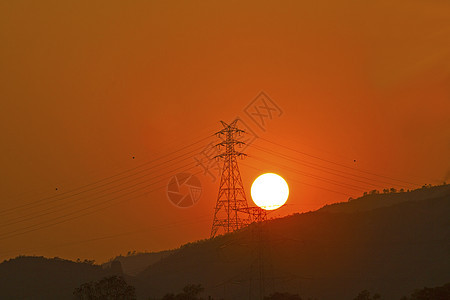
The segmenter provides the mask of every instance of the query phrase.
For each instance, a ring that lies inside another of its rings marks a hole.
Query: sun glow
[[[256,178],[253,183],[251,189],[251,196],[255,204],[260,207],[266,210],[273,210],[278,208],[285,204],[288,198],[289,194],[289,189],[288,185],[284,179],[280,176],[274,173],[265,173]]]

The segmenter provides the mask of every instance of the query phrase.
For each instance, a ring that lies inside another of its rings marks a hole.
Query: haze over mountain
[[[112,259],[108,262],[102,265],[102,266],[106,268],[110,267],[112,261],[118,261],[121,263],[124,273],[131,276],[135,276],[145,270],[149,266],[168,256],[178,250],[168,250],[166,251],[155,252],[147,253],[136,253],[130,252],[125,256],[120,255]]]
[[[261,232],[256,224],[234,233],[185,245],[178,249],[160,253],[132,254],[114,259],[122,262],[124,271],[134,275],[140,268],[145,269],[134,277],[125,276],[126,280],[135,287],[139,298],[160,297],[169,292],[178,292],[187,284],[202,284],[205,288],[204,295],[227,299],[246,299],[258,296],[260,291],[259,278],[264,278],[264,293],[269,294],[276,291],[297,293],[305,298],[312,297],[319,299],[352,299],[361,291],[365,289],[381,294],[385,299],[399,299],[418,288],[442,285],[450,281],[450,184],[436,187],[428,187],[410,192],[367,195],[351,201],[327,206],[315,212],[296,214],[264,223]],[[0,299],[72,299],[72,290],[84,282],[98,279],[122,271],[79,262],[31,257],[20,257],[0,263]]]

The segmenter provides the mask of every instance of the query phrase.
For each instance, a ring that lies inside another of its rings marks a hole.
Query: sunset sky
[[[0,1],[0,261],[22,254],[103,261],[129,251],[156,251],[176,247],[188,242],[209,237],[214,205],[217,197],[218,179],[203,174],[195,159],[209,143],[219,141],[211,135],[222,128],[220,121],[230,122],[239,116],[256,137],[245,150],[249,157],[239,162],[249,204],[251,182],[261,173],[274,172],[284,177],[291,188],[287,205],[272,213],[273,217],[318,209],[323,205],[361,196],[364,191],[394,187],[407,189],[450,181],[450,3],[446,1],[318,1]],[[168,200],[165,188],[171,176],[186,170],[199,178],[203,189],[201,197],[193,207],[177,208]],[[250,113],[262,91],[279,110],[260,127]]]

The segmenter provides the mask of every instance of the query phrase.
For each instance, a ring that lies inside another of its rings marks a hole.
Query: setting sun
[[[288,198],[289,194],[289,188],[285,180],[280,176],[276,174],[272,173],[265,173],[256,178],[253,183],[251,189],[251,196],[255,204],[260,207],[266,210],[273,210],[278,208],[285,204]]]

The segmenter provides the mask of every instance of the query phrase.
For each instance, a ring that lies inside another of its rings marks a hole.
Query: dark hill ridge
[[[321,212],[344,212],[346,213],[368,211],[377,208],[385,207],[408,201],[417,201],[434,198],[450,194],[450,185],[443,185],[441,186],[437,186],[418,189],[410,192],[401,192],[384,194],[369,194],[359,198],[351,200],[347,202],[342,202],[324,206],[324,207],[318,210]],[[166,257],[179,250],[177,249],[158,252],[144,253],[135,253],[125,256],[118,256],[112,259],[120,261],[123,267],[124,273],[133,276],[137,275],[149,266],[157,262],[161,259]],[[104,266],[109,266],[109,263],[105,263]]]
[[[249,295],[258,296],[260,271],[263,266],[265,294],[275,291],[299,293],[303,298],[312,297],[320,299],[352,299],[362,290],[367,289],[381,294],[386,299],[399,299],[404,295],[409,295],[416,288],[438,286],[450,281],[450,185],[445,185],[411,192],[370,195],[344,203],[328,206],[316,211],[268,221],[263,224],[263,238],[259,239],[258,226],[254,225],[234,233],[185,245],[178,249],[157,253],[149,253],[118,257],[118,261],[128,262],[128,272],[133,265],[138,269],[148,267],[135,278],[127,277],[127,281],[136,287],[139,299],[159,297],[169,292],[179,292],[186,284],[201,283],[206,289],[204,295],[212,295],[220,299],[249,299]],[[0,299],[71,299],[74,288],[85,282],[96,280],[111,275],[111,271],[100,266],[54,258],[32,257],[19,257],[0,263]]]
[[[79,263],[58,258],[51,259],[42,257],[17,257],[17,258],[2,262],[0,265],[0,299],[72,299],[72,295],[74,288],[85,282],[96,280],[108,275],[109,273],[97,265],[93,265],[88,263]]]
[[[265,292],[282,291],[296,292],[305,297],[316,297],[320,299],[353,299],[361,290],[368,289],[381,294],[387,299],[396,299],[424,286],[438,286],[450,281],[450,194],[448,185],[424,190],[419,193],[401,193],[402,200],[393,205],[370,210],[354,209],[348,204],[340,204],[348,207],[345,213],[322,210],[269,221],[265,225],[263,256],[264,264],[259,264],[256,258],[260,248],[254,226],[229,235],[186,246],[165,259],[154,264],[138,276],[139,282],[146,282],[136,290],[142,296],[160,296],[169,291],[175,292],[191,282],[204,284],[206,294],[227,299],[249,299],[249,292],[257,296],[258,288],[259,265],[263,265],[265,277]],[[375,194],[383,203],[390,203],[395,194]],[[407,200],[409,194],[414,196],[412,201]],[[351,202],[366,201],[366,197]]]
[[[173,252],[177,250],[165,250],[165,251],[145,253],[131,253],[125,256],[120,255],[112,259],[108,262],[103,264],[102,266],[107,268],[111,265],[111,261],[118,261],[121,263],[124,273],[131,276],[135,276],[144,270],[149,266],[166,257],[173,253]]]
[[[333,212],[354,212],[365,211],[383,207],[391,206],[400,203],[408,201],[417,201],[439,197],[447,195],[450,195],[450,185],[441,185],[439,186],[428,186],[408,192],[392,192],[380,194],[381,193],[370,193],[359,198],[355,199],[351,199],[347,202],[343,202],[326,205],[318,211]]]

